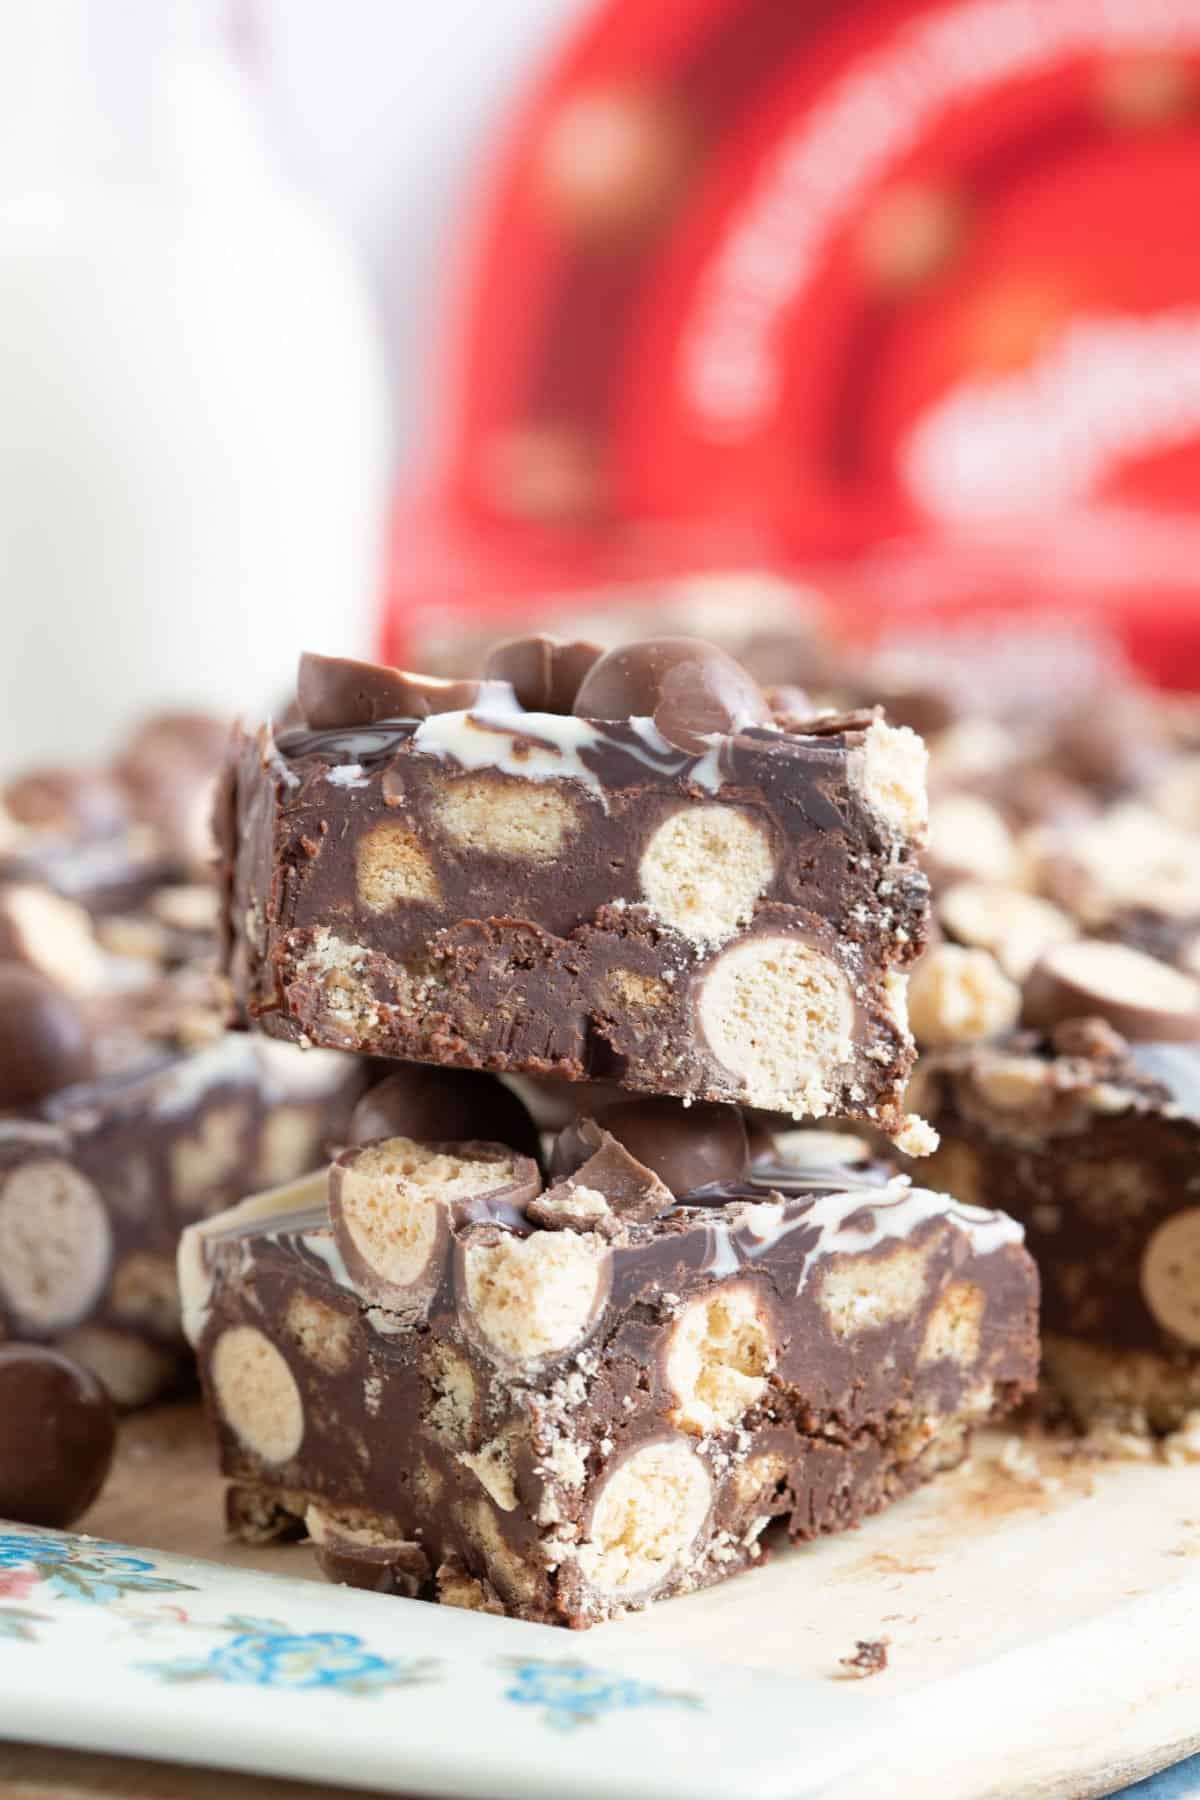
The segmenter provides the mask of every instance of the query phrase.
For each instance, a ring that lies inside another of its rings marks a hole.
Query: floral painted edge
[[[319,1689],[365,1698],[447,1679],[447,1672],[439,1658],[386,1656],[372,1649],[359,1634],[341,1631],[298,1632],[280,1621],[229,1613],[214,1621],[198,1620],[177,1599],[163,1604],[158,1597],[204,1593],[203,1586],[162,1575],[155,1560],[133,1547],[31,1527],[0,1529],[0,1643],[45,1646],[62,1617],[52,1609],[80,1605],[105,1608],[128,1623],[141,1640],[164,1627],[222,1633],[223,1641],[197,1655],[134,1661],[128,1667],[163,1683],[208,1682],[292,1691]],[[504,1676],[503,1700],[532,1712],[549,1729],[568,1733],[616,1714],[655,1708],[705,1710],[701,1695],[634,1679],[575,1658],[505,1657],[491,1661]],[[151,1597],[156,1610],[148,1612],[137,1606],[142,1597]]]

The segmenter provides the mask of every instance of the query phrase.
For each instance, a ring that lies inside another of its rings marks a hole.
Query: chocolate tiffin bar
[[[1036,1274],[1014,1223],[872,1169],[822,1172],[748,1163],[682,1197],[597,1120],[580,1121],[557,1141],[547,1189],[533,1160],[498,1143],[379,1139],[341,1153],[326,1174],[255,1198],[187,1232],[179,1254],[185,1316],[218,1432],[234,1530],[257,1541],[306,1529],[333,1580],[544,1622],[583,1627],[723,1579],[760,1561],[772,1520],[796,1541],[850,1525],[964,1456],[971,1425],[1011,1407],[1036,1379]]]
[[[870,713],[802,720],[773,715],[752,679],[724,653],[692,639],[649,641],[602,655],[579,645],[543,647],[543,679],[527,680],[530,644],[507,646],[497,666],[518,680],[440,681],[367,665],[308,656],[300,669],[305,728],[239,737],[218,810],[226,857],[226,964],[246,1014],[271,1035],[394,1058],[570,1079],[611,1079],[634,1091],[744,1104],[803,1118],[837,1114],[864,1118],[917,1154],[933,1137],[903,1111],[902,1094],[914,1055],[905,1009],[905,971],[925,940],[928,886],[915,861],[925,822],[924,749],[917,736]],[[558,710],[523,711],[519,693]]]
[[[1166,1037],[1171,1015],[1153,1008],[1154,982],[1143,978],[1137,1007],[1127,1003],[1118,1015],[1131,1032],[1140,1012],[1143,1031],[1130,1042],[1101,1017],[1060,1021],[1043,1033],[1027,1030],[995,1044],[969,1045],[939,1052],[922,1064],[922,1080],[943,1139],[930,1176],[967,1201],[1002,1201],[1025,1224],[1044,1288],[1044,1360],[1047,1383],[1080,1428],[1142,1438],[1165,1437],[1168,1456],[1200,1455],[1200,1015],[1191,1042]],[[1106,943],[1101,948],[1117,970],[1137,953]],[[1160,965],[1162,987],[1181,978]]]

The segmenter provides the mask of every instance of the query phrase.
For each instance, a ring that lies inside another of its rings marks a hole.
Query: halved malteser
[[[33,882],[0,883],[0,958],[23,962],[72,994],[91,994],[102,988],[106,967],[89,917],[84,908]]]
[[[613,1252],[596,1232],[537,1230],[524,1237],[495,1227],[481,1226],[464,1233],[457,1244],[455,1278],[459,1323],[466,1337],[495,1364],[528,1373],[579,1349],[599,1324],[612,1289]]]
[[[1092,1016],[1103,1018],[1129,1041],[1190,1041],[1200,1039],[1200,981],[1135,949],[1105,940],[1081,939],[1053,947],[1040,958],[1024,988],[1024,1014],[1029,1023],[1046,1029],[1068,1019]]]
[[[523,1207],[541,1192],[541,1179],[534,1161],[499,1144],[476,1142],[428,1143],[396,1136],[345,1151],[330,1169],[329,1200],[333,1235],[349,1272],[361,1292],[387,1309],[410,1313],[424,1309],[442,1281],[453,1226],[481,1220],[521,1223]]]
[[[799,934],[759,933],[747,936],[721,952],[710,962],[697,989],[696,1024],[717,1064],[742,1088],[739,1096],[746,1104],[799,1116],[821,1117],[831,1112],[838,1089],[838,1075],[852,1061],[855,1018],[854,995],[846,973],[835,959]]]

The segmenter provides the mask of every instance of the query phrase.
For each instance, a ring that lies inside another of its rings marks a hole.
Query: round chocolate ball
[[[677,1198],[716,1184],[734,1186],[745,1179],[750,1163],[745,1125],[737,1107],[704,1103],[685,1107],[681,1101],[665,1098],[627,1099],[601,1110],[595,1121],[621,1143],[630,1154],[656,1174]],[[572,1144],[564,1142],[561,1155],[570,1156]],[[570,1139],[570,1126],[562,1138]]]
[[[8,785],[0,798],[6,811],[19,823],[33,829],[95,835],[117,830],[127,822],[129,812],[126,794],[116,779],[106,771],[66,767],[51,767],[28,771]]]
[[[474,1140],[502,1144],[536,1159],[541,1154],[537,1129],[523,1103],[497,1078],[487,1073],[414,1065],[392,1073],[360,1099],[351,1117],[349,1139],[356,1145],[387,1137],[401,1136],[431,1142]]]
[[[0,1344],[0,1515],[30,1525],[65,1528],[79,1518],[97,1497],[110,1468],[116,1437],[115,1409],[106,1389],[92,1372],[55,1350],[35,1344]]]
[[[565,642],[548,635],[539,634],[502,641],[491,649],[485,663],[485,677],[509,682],[521,707],[528,711],[570,715],[580,686],[590,669],[603,653],[600,646],[583,640]]]
[[[14,961],[0,962],[0,1107],[26,1105],[85,1078],[93,1072],[93,1051],[86,1022],[73,999],[32,968]]]
[[[684,741],[688,748],[699,734],[719,733],[769,721],[772,714],[764,693],[747,671],[723,650],[696,638],[666,637],[632,643],[610,651],[595,662],[581,683],[572,708],[576,716],[600,721],[650,716],[670,742]]]

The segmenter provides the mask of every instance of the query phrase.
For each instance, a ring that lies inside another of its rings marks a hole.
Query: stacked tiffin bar
[[[213,969],[216,910],[205,824],[226,729],[217,721],[186,714],[149,720],[112,766],[41,769],[14,778],[0,794],[0,1339],[58,1346],[95,1371],[119,1405],[141,1405],[173,1385],[189,1366],[176,1289],[175,1254],[182,1228],[267,1183],[289,1179],[320,1163],[345,1135],[348,1117],[368,1078],[359,1060],[331,1053],[306,1058],[295,1049],[226,1032]]]
[[[247,1017],[277,1039],[397,1059],[397,1071],[358,1104],[347,1148],[324,1174],[248,1201],[186,1233],[179,1258],[186,1318],[219,1434],[233,1528],[257,1540],[307,1530],[335,1580],[578,1627],[720,1579],[759,1560],[772,1520],[798,1540],[852,1523],[963,1456],[969,1429],[1029,1392],[1036,1372],[1036,1276],[1013,1221],[918,1187],[840,1133],[773,1129],[843,1115],[918,1155],[935,1140],[901,1102],[914,1053],[904,1010],[905,973],[926,937],[928,888],[916,860],[925,818],[922,743],[870,712],[808,719],[773,708],[738,663],[695,640],[652,640],[612,652],[536,638],[500,647],[480,681],[437,681],[363,664],[307,657],[300,672],[301,727],[237,743],[221,796],[227,969]],[[520,1099],[553,1087],[579,1099],[541,1136]]]

